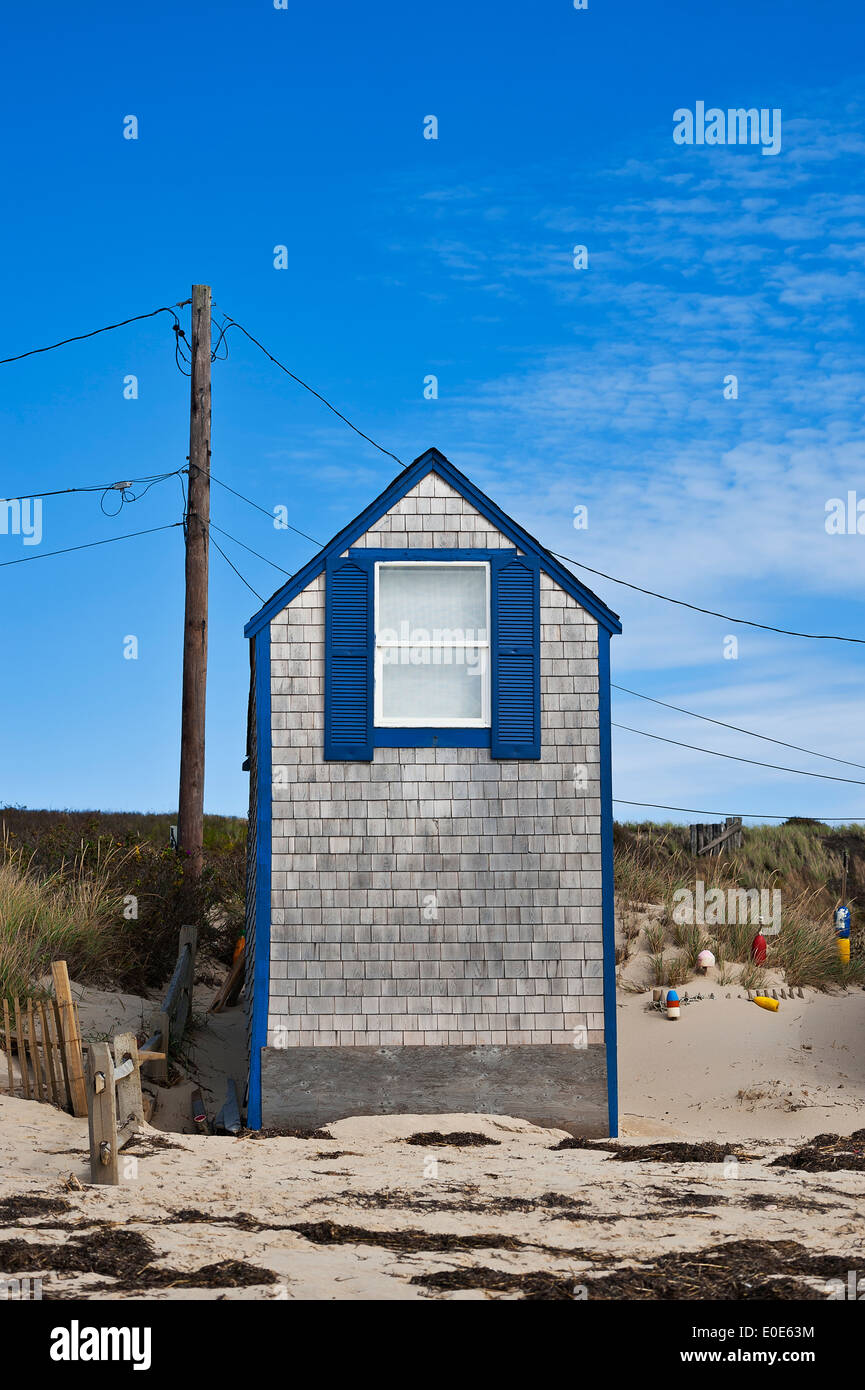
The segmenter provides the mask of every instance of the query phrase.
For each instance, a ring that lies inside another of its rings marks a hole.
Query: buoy
[[[697,962],[697,967],[703,974],[709,968],[715,965],[715,956],[710,950],[706,949],[698,953]]]
[[[756,964],[761,965],[765,963],[767,954],[767,945],[764,937],[759,931],[752,940],[751,947],[751,958]]]
[[[668,991],[666,999],[667,1011],[667,1019],[679,1019],[680,1015],[680,1001],[676,990],[672,989]]]
[[[778,1010],[779,1004],[777,1000],[766,996],[755,995],[753,1002],[762,1008],[774,1012]]]
[[[834,916],[834,924],[839,958],[842,963],[849,963],[850,957],[850,939],[851,917],[849,908],[845,905],[841,905],[836,910]]]

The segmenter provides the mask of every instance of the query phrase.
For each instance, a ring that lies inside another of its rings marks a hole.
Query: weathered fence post
[[[136,1035],[131,1033],[114,1037],[114,1060],[116,1071],[116,1106],[121,1128],[130,1124],[137,1126],[144,1122],[144,1113]],[[132,1061],[132,1068],[128,1075],[120,1076],[120,1070],[128,1059]]]
[[[77,1015],[72,999],[66,961],[54,961],[52,967],[55,995],[60,1011],[61,1031],[68,1068],[68,1081],[73,1112],[76,1117],[82,1117],[88,1114],[87,1089],[85,1081],[81,1038]]]
[[[91,1181],[96,1184],[118,1184],[118,1150],[114,1065],[110,1049],[106,1043],[93,1043],[90,1047],[90,1103],[88,1107],[91,1171]]]

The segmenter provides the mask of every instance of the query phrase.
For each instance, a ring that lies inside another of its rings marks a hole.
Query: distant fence
[[[690,826],[690,849],[692,856],[720,855],[723,849],[740,849],[742,844],[742,817],[728,817],[724,823],[712,824],[696,824]]]

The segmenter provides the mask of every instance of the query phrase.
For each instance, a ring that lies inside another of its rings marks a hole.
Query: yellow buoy
[[[773,1012],[777,1011],[779,1007],[779,1001],[765,996],[758,995],[754,997],[754,1003],[763,1008]]]
[[[837,943],[839,959],[843,963],[849,963],[850,957],[850,942],[849,938],[837,937]]]

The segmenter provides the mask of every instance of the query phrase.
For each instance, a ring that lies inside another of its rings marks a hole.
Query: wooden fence
[[[168,1056],[172,1046],[182,1038],[188,1021],[191,1007],[197,944],[197,929],[188,925],[181,928],[177,962],[160,1008],[151,1021],[152,1033],[143,1046],[142,1052],[149,1051],[162,1055],[153,1059],[153,1070],[151,1074],[155,1080],[168,1081]]]
[[[135,1034],[129,1033],[114,1037],[113,1051],[106,1042],[91,1043],[89,1047],[89,1130],[91,1181],[95,1184],[116,1184],[120,1181],[118,1156],[122,1147],[143,1124],[144,1114],[140,1069],[141,1065]]]
[[[168,1055],[172,1045],[182,1039],[191,1009],[197,939],[196,927],[184,926],[181,930],[177,962],[160,1009],[154,1016],[151,1035],[139,1051],[134,1033],[115,1036],[112,1050],[106,1042],[89,1044],[89,1072],[88,1103],[91,1179],[92,1183],[116,1185],[120,1180],[119,1152],[145,1120],[141,1080],[141,1067],[148,1064],[155,1068],[155,1079],[167,1080]]]
[[[723,849],[740,849],[742,844],[742,817],[728,817],[723,824],[698,824],[690,826],[690,850],[692,855],[720,855]]]
[[[3,999],[3,1027],[8,1093],[66,1108],[80,1118],[88,1114],[81,1036],[77,1007],[72,999],[66,961],[56,961],[51,965],[55,997],[42,1000]],[[16,1085],[13,1066],[13,1052],[17,1058],[19,1079]]]

